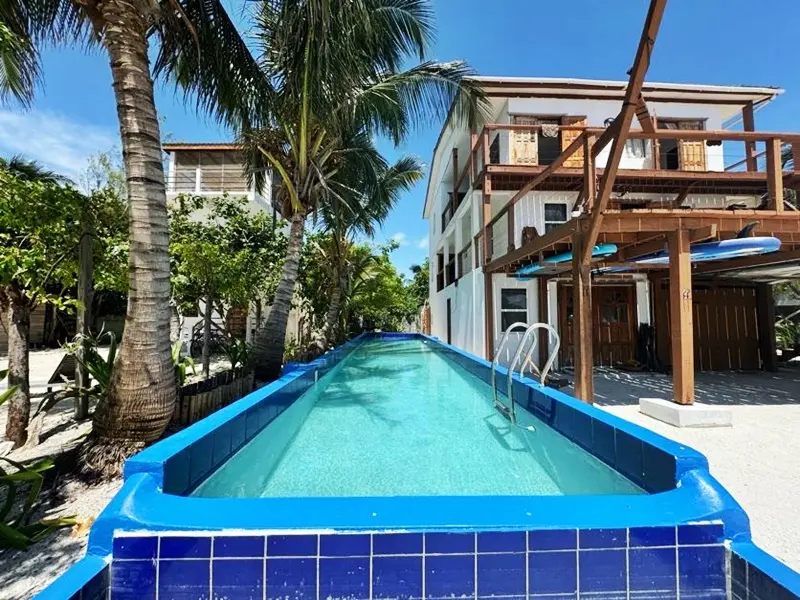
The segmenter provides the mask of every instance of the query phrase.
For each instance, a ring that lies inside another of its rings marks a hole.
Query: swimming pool
[[[452,363],[427,340],[412,339],[393,341],[368,341],[356,348],[327,378],[325,385],[315,386],[201,484],[192,495],[206,497],[413,496],[439,496],[625,494],[645,493],[642,489],[531,414],[521,410],[516,426],[493,407],[491,387],[472,373]]]
[[[711,475],[703,455],[560,392],[514,375],[511,381],[521,430],[513,431],[493,413],[487,395],[491,364],[428,336],[367,333],[307,364],[296,365],[278,380],[142,452],[126,462],[124,486],[92,526],[87,555],[38,597],[42,600],[212,599],[313,600],[443,600],[462,597],[477,600],[763,600],[800,598],[800,577],[752,544],[747,514]],[[382,467],[364,476],[359,466],[374,463]],[[363,495],[375,484],[383,495]]]

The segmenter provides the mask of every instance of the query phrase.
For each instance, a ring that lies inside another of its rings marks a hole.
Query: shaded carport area
[[[728,407],[733,413],[733,426],[724,428],[677,428],[639,413],[638,402],[639,397],[672,398],[672,377],[657,373],[633,373],[612,369],[595,368],[594,373],[595,399],[599,407],[702,452],[708,457],[712,473],[744,507],[750,517],[754,541],[794,568],[800,570],[800,512],[797,508],[800,495],[800,363],[793,363],[774,372],[701,372],[696,374],[695,389],[697,402]]]

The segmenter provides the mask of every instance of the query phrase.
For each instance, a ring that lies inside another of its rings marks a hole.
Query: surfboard
[[[693,244],[690,248],[690,262],[702,262],[735,258],[764,254],[779,251],[781,244],[780,239],[773,237],[751,237]],[[669,264],[669,253],[666,249],[659,252],[638,258],[633,261],[638,264]]]
[[[525,281],[533,278],[539,272],[562,263],[571,262],[573,258],[572,252],[566,252],[549,258],[543,261],[522,267],[516,271],[515,276],[517,279]],[[592,253],[592,260],[595,261],[609,257],[616,253],[618,249],[615,244],[601,244],[594,247]]]

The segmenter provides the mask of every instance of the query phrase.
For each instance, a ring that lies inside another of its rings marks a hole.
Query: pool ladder
[[[526,367],[528,367],[539,376],[540,383],[544,385],[548,374],[551,369],[557,355],[560,345],[560,338],[554,327],[545,323],[535,323],[531,325],[521,322],[516,322],[506,329],[492,362],[492,380],[494,407],[510,420],[512,424],[516,424],[516,415],[513,394],[513,374],[518,364],[531,333],[539,329],[546,329],[554,342],[553,348],[544,366],[541,371],[532,359],[532,355],[537,343],[536,335],[521,364],[520,375],[524,377]],[[507,388],[508,404],[503,403],[499,398],[496,381],[497,370],[498,364],[509,338],[510,333],[521,328],[526,329],[516,349],[513,359],[508,365]]]

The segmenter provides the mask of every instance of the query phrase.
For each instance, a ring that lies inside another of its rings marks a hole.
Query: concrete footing
[[[639,398],[640,413],[677,427],[729,427],[733,425],[731,407],[709,405],[700,403],[695,403],[691,405],[681,405],[672,401],[656,398]]]

